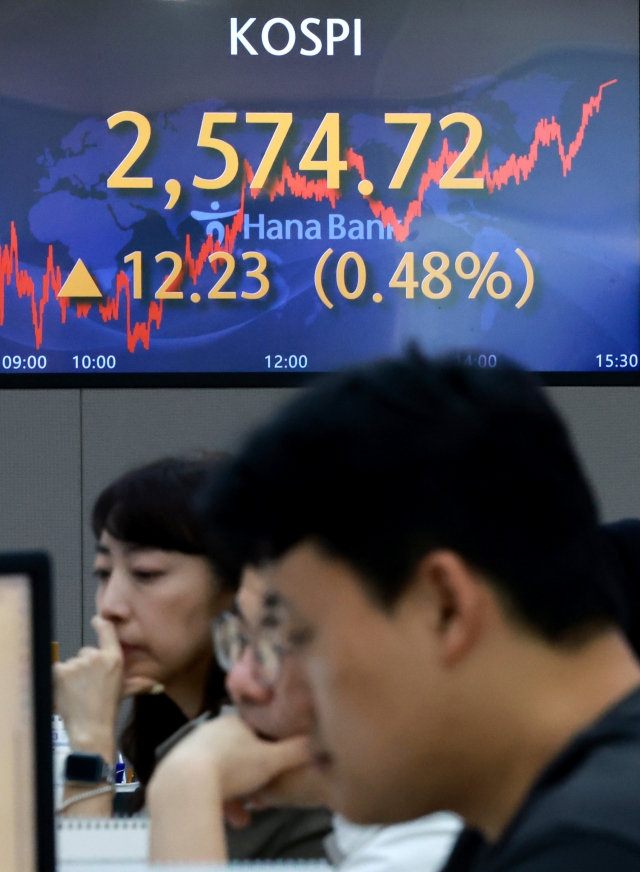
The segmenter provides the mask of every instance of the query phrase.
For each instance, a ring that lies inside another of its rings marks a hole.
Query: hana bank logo
[[[356,17],[351,24],[347,20],[336,18],[326,18],[326,28],[319,29],[322,25],[322,20],[318,18],[306,18],[299,24],[301,40],[304,41],[298,52],[304,56],[314,56],[320,54],[324,48],[328,56],[334,55],[335,43],[345,42],[352,35],[354,56],[360,56],[362,48],[362,34],[361,19]],[[270,19],[263,25],[260,35],[262,45],[269,54],[276,56],[288,55],[296,46],[298,35],[295,27],[288,19],[276,17]],[[230,47],[231,55],[238,55],[240,45],[249,55],[259,55],[256,46],[257,33],[248,34],[257,19],[253,16],[240,26],[237,18],[230,18]],[[322,39],[326,32],[326,44]],[[272,30],[274,34],[272,43]]]
[[[213,235],[214,230],[217,234],[219,244],[223,245],[226,228],[220,219],[231,217],[237,214],[239,210],[224,212],[219,212],[220,205],[218,201],[212,201],[210,205],[212,212],[192,211],[191,215],[195,220],[203,222],[208,222],[205,229],[206,235]]]

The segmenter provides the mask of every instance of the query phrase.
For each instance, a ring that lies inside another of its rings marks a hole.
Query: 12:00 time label
[[[308,365],[308,359],[306,355],[285,355],[278,354],[274,355],[266,355],[265,360],[267,365],[267,369],[305,369]]]

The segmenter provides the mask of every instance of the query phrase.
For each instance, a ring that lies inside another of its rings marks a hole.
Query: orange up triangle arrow
[[[58,297],[69,298],[100,298],[103,296],[97,285],[82,260],[78,259],[64,284],[59,292]]]

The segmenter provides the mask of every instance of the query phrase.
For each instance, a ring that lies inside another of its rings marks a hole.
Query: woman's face
[[[208,665],[212,657],[211,621],[225,604],[209,562],[203,557],[122,542],[104,531],[98,543],[94,569],[99,582],[96,600],[98,613],[114,624],[123,651],[125,663],[125,680],[133,676],[147,677],[167,686]]]

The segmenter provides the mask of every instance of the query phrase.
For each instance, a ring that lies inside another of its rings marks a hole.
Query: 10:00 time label
[[[101,370],[108,369],[115,369],[116,365],[116,357],[113,355],[99,355],[94,358],[88,355],[81,356],[74,356],[73,361],[76,369],[90,370],[95,369]]]

